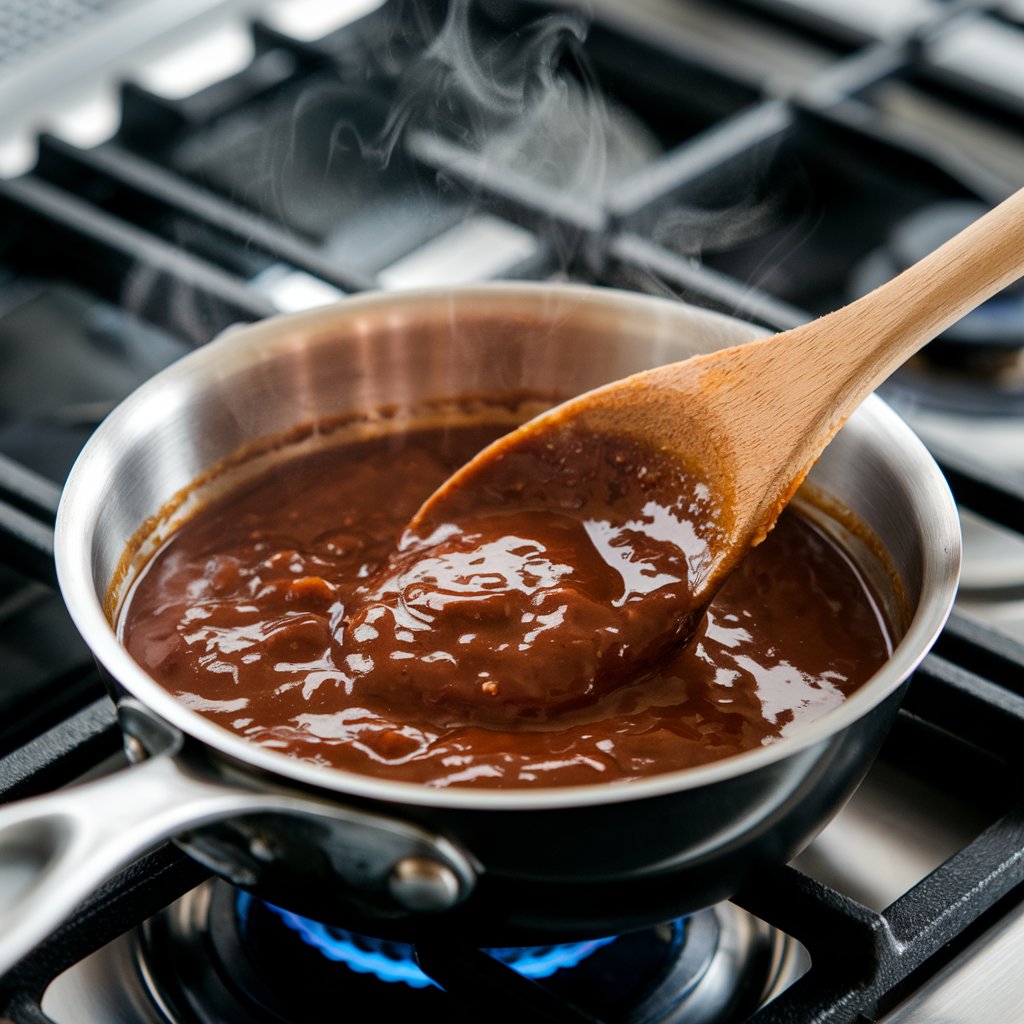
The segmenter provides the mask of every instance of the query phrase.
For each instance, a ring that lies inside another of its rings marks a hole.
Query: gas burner
[[[347,1019],[415,1019],[433,1009],[435,1017],[454,1023],[480,1020],[480,1005],[464,1001],[451,981],[445,991],[418,968],[412,946],[354,935],[281,910],[215,880],[194,890],[142,925],[56,978],[45,995],[42,1008],[56,1024],[242,1024],[246,1022],[303,1024],[324,1020],[324,1008],[343,1001]],[[605,939],[525,949],[488,950],[493,957],[526,978],[536,979],[557,999],[612,1024],[724,1024],[745,1019],[751,1011],[789,985],[806,967],[802,946],[730,903],[648,930]],[[493,997],[505,1001],[506,994],[496,990]]]
[[[1024,414],[1024,284],[1018,283],[1007,288],[950,327],[889,381],[884,390],[898,402],[916,402],[925,407],[960,415],[1017,417]],[[848,283],[849,300],[862,296],[911,266],[989,210],[981,202],[964,199],[928,203],[897,223],[882,246],[872,251],[855,266]]]
[[[283,923],[328,960],[344,964],[355,973],[370,974],[382,981],[402,983],[414,988],[423,988],[435,983],[417,964],[413,945],[365,936],[317,922],[276,906],[264,904],[264,908],[277,915]],[[575,967],[599,948],[615,941],[615,936],[581,942],[533,947],[484,950],[525,977],[534,979],[547,978],[564,968]],[[239,893],[237,909],[244,928],[261,915],[260,903],[247,893]],[[678,941],[684,941],[685,924],[677,921]]]

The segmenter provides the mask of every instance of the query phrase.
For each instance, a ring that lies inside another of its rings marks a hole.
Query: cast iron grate
[[[375,13],[313,44],[255,25],[256,57],[248,69],[191,97],[172,101],[125,83],[122,129],[112,141],[89,151],[44,135],[37,168],[19,180],[0,183],[0,320],[32,290],[57,282],[104,306],[127,311],[150,333],[150,347],[200,345],[231,324],[276,311],[267,272],[305,275],[342,294],[377,286],[385,257],[402,256],[459,220],[484,212],[531,234],[537,242],[528,255],[504,266],[499,276],[564,277],[681,297],[777,328],[790,326],[844,298],[843,267],[883,239],[900,211],[940,199],[997,201],[1013,184],[904,130],[881,101],[894,82],[1009,132],[1019,131],[1024,106],[942,66],[940,41],[966,23],[992,21],[986,5],[935,5],[928,25],[909,24],[881,41],[839,20],[802,15],[800,4],[725,3],[726,21],[696,2],[698,28],[712,26],[706,45],[677,32],[661,35],[600,14],[580,51],[568,49],[576,78],[591,76],[626,107],[650,114],[656,146],[607,188],[582,199],[562,187],[473,153],[452,126],[427,122],[406,133],[385,185],[399,195],[430,187],[444,200],[374,257],[327,234],[272,193],[253,195],[237,168],[251,150],[250,127],[279,109],[273,105],[308,87],[330,106],[352,102],[354,82],[393,99],[417,45],[436,31],[441,5],[426,5],[415,35],[394,37],[394,25],[409,9],[394,0]],[[983,787],[996,806],[988,829],[880,913],[788,866],[769,872],[735,901],[804,944],[813,959],[810,971],[749,1023],[852,1022],[875,1017],[898,1000],[909,984],[975,935],[1005,904],[1017,902],[1024,877],[1024,807],[1017,800],[1024,721],[1024,648],[956,614],[915,678],[883,756],[917,772],[956,763],[964,776],[949,784]],[[66,784],[118,753],[115,713],[85,652],[69,635],[51,645],[72,651],[62,668],[42,665],[28,690],[0,705],[0,800],[16,799]],[[168,845],[120,875],[0,983],[0,1011],[16,1024],[46,1021],[38,1001],[56,973],[196,885],[206,873]],[[9,456],[0,458],[0,571],[12,577],[0,614],[55,602],[51,536],[62,463],[44,471]],[[569,1021],[590,1019],[472,949],[422,947],[422,966],[471,1006],[485,992],[488,1019]],[[1024,487],[955,453],[936,451],[959,501],[977,513],[1019,532],[1024,520]],[[720,35],[725,22],[759,40],[797,42],[805,60],[787,77],[771,77]],[[545,5],[482,3],[482,18],[497,33],[549,12]],[[779,217],[766,234],[758,234],[740,194],[753,169],[760,184],[759,200]],[[237,142],[234,164],[222,167],[204,147],[222,131]],[[355,188],[379,188],[354,156],[349,173]],[[836,256],[834,238],[857,224],[856,248]],[[715,224],[736,227],[730,245],[715,249]],[[790,263],[772,257],[787,238],[797,240]],[[880,190],[886,201],[867,212],[862,196]],[[794,191],[785,180],[795,167],[805,187]],[[830,162],[818,153],[824,143],[842,159]],[[672,104],[686,112],[673,126]]]

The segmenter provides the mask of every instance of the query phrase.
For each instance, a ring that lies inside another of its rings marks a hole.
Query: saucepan
[[[375,935],[407,939],[446,931],[486,947],[582,938],[636,929],[711,905],[737,892],[762,865],[783,863],[808,843],[851,794],[879,748],[910,676],[943,625],[955,594],[961,541],[955,505],[936,463],[900,418],[875,396],[856,411],[813,470],[808,483],[862,519],[888,553],[891,596],[906,608],[901,635],[888,662],[841,706],[778,742],[715,763],[633,781],[575,787],[501,790],[443,789],[344,772],[290,757],[230,733],[174,698],[132,661],[118,641],[105,603],[113,581],[129,582],[134,564],[125,549],[146,522],[156,540],[185,512],[172,499],[213,467],[303,424],[408,407],[452,396],[534,393],[564,398],[641,369],[750,339],[761,332],[748,324],[682,303],[584,286],[510,283],[349,298],[336,305],[236,328],[157,375],[125,400],[96,431],[69,476],[58,515],[55,550],[61,591],[117,702],[130,767],[106,777],[0,810],[0,969],[6,969],[57,926],[83,898],[121,867],[169,837],[220,876],[276,904],[318,920]]]

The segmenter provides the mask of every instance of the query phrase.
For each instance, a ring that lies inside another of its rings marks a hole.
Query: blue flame
[[[414,988],[425,988],[435,984],[415,963],[412,945],[363,936],[319,923],[268,903],[266,907],[306,942],[330,960],[343,963],[357,973],[373,975],[385,982],[400,982]],[[549,977],[559,970],[576,966],[598,949],[614,941],[616,936],[581,942],[537,947],[490,949],[484,950],[526,977],[536,979]],[[239,893],[237,907],[240,918],[245,920],[253,900],[251,894]]]

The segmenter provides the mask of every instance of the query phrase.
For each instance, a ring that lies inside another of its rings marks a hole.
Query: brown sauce
[[[253,742],[332,767],[438,786],[573,785],[644,776],[715,760],[773,741],[833,708],[883,664],[891,650],[890,633],[859,571],[827,535],[792,507],[720,590],[687,643],[677,643],[692,624],[676,620],[680,597],[701,574],[723,515],[705,491],[657,453],[593,436],[573,437],[556,452],[525,451],[520,465],[504,465],[458,518],[459,528],[441,521],[400,536],[423,499],[502,429],[479,424],[385,436],[297,457],[202,509],[156,553],[129,596],[118,628],[130,654],[178,699]]]

